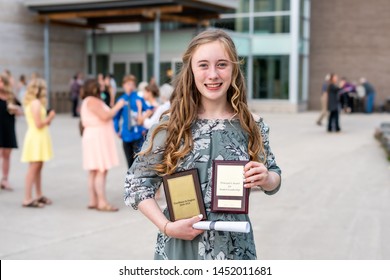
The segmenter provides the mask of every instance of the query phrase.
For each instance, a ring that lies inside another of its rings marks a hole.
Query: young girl
[[[151,129],[143,149],[128,172],[125,183],[125,203],[141,211],[159,230],[155,254],[155,259],[256,259],[256,252],[252,229],[249,234],[235,232],[205,231],[195,229],[191,226],[202,219],[198,216],[173,222],[169,221],[167,208],[162,212],[154,199],[156,191],[161,184],[162,176],[180,171],[197,168],[208,220],[233,221],[249,221],[249,215],[211,212],[211,190],[212,160],[249,160],[244,169],[244,188],[261,187],[268,195],[277,192],[281,184],[280,170],[269,147],[268,128],[260,118],[251,114],[247,105],[245,83],[240,67],[238,56],[233,42],[227,34],[220,30],[209,30],[201,33],[193,39],[183,57],[183,66],[175,83],[170,114],[165,116],[159,124]]]
[[[47,89],[45,81],[40,78],[34,78],[28,85],[24,100],[25,112],[28,128],[24,139],[24,143],[21,161],[24,162],[28,162],[29,165],[25,183],[25,194],[23,202],[23,207],[42,207],[46,204],[52,204],[51,200],[43,195],[41,184],[41,172],[43,167],[43,163],[51,159],[53,155],[51,139],[49,132],[48,127],[55,116],[55,111],[51,110],[48,115],[46,109],[47,97]],[[32,199],[32,191],[33,185],[35,185],[36,199]]]

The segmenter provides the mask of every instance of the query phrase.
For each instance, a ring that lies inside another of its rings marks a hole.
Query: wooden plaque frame
[[[163,176],[163,183],[170,219],[173,222],[182,219],[191,218],[200,214],[203,214],[203,220],[207,219],[199,178],[197,168],[179,172],[170,175]]]
[[[247,214],[249,205],[249,196],[250,190],[244,187],[244,175],[243,177],[244,166],[249,162],[247,161],[214,160],[213,162],[212,177],[212,199],[211,212],[219,212],[241,214]]]

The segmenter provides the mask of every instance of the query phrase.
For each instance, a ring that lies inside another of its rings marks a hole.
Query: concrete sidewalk
[[[357,114],[341,116],[341,134],[327,134],[324,127],[315,126],[317,111],[297,114],[267,114],[263,117],[271,129],[270,145],[283,172],[282,190],[274,196],[267,196],[257,191],[251,194],[250,213],[254,229],[259,259],[390,259],[390,168],[384,152],[372,135],[382,121],[390,122],[390,114],[379,114],[369,115]],[[13,151],[10,178],[10,182],[14,188],[14,192],[0,191],[0,259],[152,259],[157,229],[137,211],[125,206],[123,202],[123,185],[126,168],[120,141],[118,140],[118,152],[121,157],[121,166],[109,171],[107,189],[109,200],[115,205],[120,207],[120,211],[115,213],[104,213],[87,209],[87,174],[81,167],[81,144],[78,132],[78,120],[66,115],[58,115],[50,128],[54,146],[55,158],[43,166],[43,187],[45,194],[53,200],[54,204],[43,209],[29,209],[21,207],[27,164],[20,163],[20,158],[26,125],[22,117],[17,122],[19,149]]]

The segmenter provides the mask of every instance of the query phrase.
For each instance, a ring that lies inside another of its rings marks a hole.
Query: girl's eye
[[[221,68],[223,68],[227,67],[227,63],[225,62],[221,62],[220,64],[219,62],[217,66]]]
[[[203,68],[207,67],[207,64],[203,63],[201,64],[199,64],[200,69],[201,68]]]

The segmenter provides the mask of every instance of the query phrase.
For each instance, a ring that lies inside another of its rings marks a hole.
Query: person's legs
[[[38,202],[43,204],[50,205],[52,204],[52,200],[43,195],[41,183],[41,177],[42,179],[41,173],[42,175],[43,162],[39,162],[39,164],[37,168],[38,169],[37,172],[35,180],[36,194],[37,200]]]
[[[95,188],[95,180],[97,172],[96,170],[90,170],[88,174],[88,187],[89,201],[88,208],[91,209],[97,208],[98,203],[97,200],[97,194]]]
[[[339,120],[339,112],[337,109],[334,113],[334,117],[335,125],[336,132],[339,132],[340,131]]]
[[[77,117],[78,115],[77,110],[78,102],[78,98],[73,98],[72,101],[72,113],[73,117]]]
[[[41,181],[41,173],[43,165],[43,162],[37,162],[37,167],[35,179],[34,184],[35,182],[36,197],[40,198],[41,197],[43,196],[42,192]]]
[[[371,113],[373,112],[374,100],[374,94],[370,94],[367,96],[366,111],[367,113]]]
[[[326,94],[322,94],[321,99],[321,113],[317,121],[318,126],[319,125],[322,125],[322,120],[326,117],[328,112],[327,109],[327,96]]]
[[[108,204],[106,197],[105,190],[105,186],[106,178],[107,171],[102,172],[97,170],[95,170],[96,174],[95,179],[95,191],[97,195],[97,204],[98,208],[99,208],[103,207]]]
[[[9,184],[8,179],[10,167],[10,157],[12,149],[8,148],[3,148],[0,150],[2,161],[2,172],[1,189],[12,190],[12,189]]]
[[[333,111],[330,111],[329,113],[328,122],[328,126],[327,131],[330,132],[332,131],[333,113]]]
[[[348,103],[349,111],[350,113],[355,111],[354,105],[355,101],[353,96],[349,95],[348,96]]]
[[[146,139],[142,138],[134,142],[133,143],[133,147],[134,155],[140,152],[145,141],[145,140]]]
[[[131,165],[132,164],[133,152],[131,142],[124,142],[123,140],[122,144],[128,166],[129,169]]]
[[[366,113],[370,113],[370,109],[371,103],[370,95],[367,95],[366,98],[365,111]]]
[[[346,106],[346,100],[345,93],[342,93],[339,97],[340,105],[342,110],[345,110]]]
[[[144,140],[142,137],[141,139],[134,141],[130,143],[131,145],[130,151],[131,155],[130,154],[128,162],[129,164],[129,169],[133,163],[135,159],[135,155],[141,151],[142,146],[144,142]]]
[[[25,181],[25,193],[23,203],[24,207],[32,203],[33,202],[32,193],[33,184],[36,183],[37,179],[37,175],[40,171],[42,167],[42,162],[30,162],[27,173]],[[41,207],[45,204],[36,204],[38,205],[33,207]]]
[[[109,204],[106,197],[106,182],[107,170],[103,171],[98,171],[97,169],[96,173],[95,182],[95,189],[97,196],[97,210],[104,211],[118,211],[118,208],[115,207]]]

